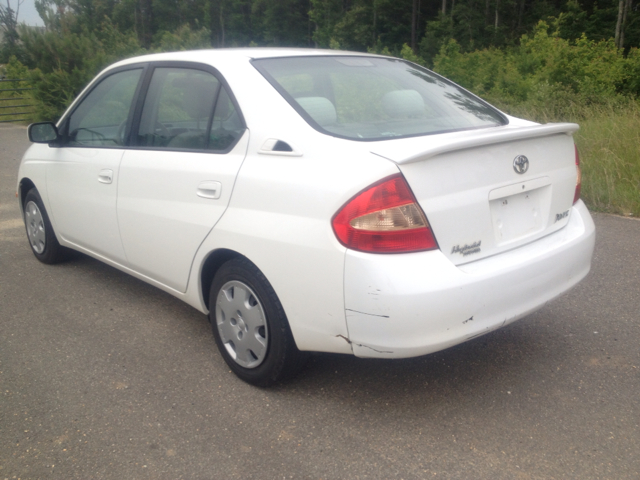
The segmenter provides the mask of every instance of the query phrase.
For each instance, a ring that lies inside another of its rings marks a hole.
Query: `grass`
[[[611,213],[626,216],[640,217],[640,104],[635,100],[620,98],[607,102],[594,103],[580,102],[574,98],[557,107],[552,101],[546,105],[536,104],[510,106],[502,105],[507,112],[517,116],[543,122],[552,122],[567,121],[579,123],[581,128],[574,136],[580,154],[582,174],[582,198],[592,211]]]
[[[582,197],[592,210],[630,216],[640,217],[640,108],[636,102],[628,106],[615,109],[597,109],[590,118],[585,118],[581,123],[581,129],[574,135],[581,155],[583,176]]]

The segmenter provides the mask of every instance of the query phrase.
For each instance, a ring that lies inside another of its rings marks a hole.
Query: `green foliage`
[[[48,31],[43,32],[25,28],[21,29],[21,39],[26,49],[26,64],[31,68],[38,68],[47,73],[59,68],[69,71],[76,69],[81,70],[93,69],[94,65],[106,62],[105,53],[101,48],[97,36],[93,33],[86,32],[79,34],[68,31],[64,32]]]
[[[433,66],[434,59],[439,52],[453,40],[453,20],[452,16],[448,15],[439,14],[438,19],[427,22],[425,34],[419,45],[419,51],[421,56],[425,58],[429,67]],[[454,39],[455,44],[460,51],[460,44]]]
[[[383,45],[379,43],[374,46],[367,49],[367,53],[377,54],[381,55],[394,56],[393,52],[391,52],[387,46],[383,46]],[[339,46],[338,44],[338,48],[340,48]]]
[[[125,58],[135,56],[145,52],[134,32],[126,31],[120,31],[110,18],[105,16],[101,24],[99,29],[96,33],[101,49],[105,52],[108,63]]]
[[[345,13],[333,28],[333,36],[340,44],[343,49],[359,51],[366,51],[368,46],[376,45],[372,19],[373,14],[370,8],[366,5],[356,5]]]
[[[456,40],[452,39],[443,46],[434,61],[434,70],[464,87],[483,97],[521,101],[526,99],[531,83],[518,69],[514,61],[514,54],[509,51],[492,48],[465,53],[461,53],[461,49]]]
[[[523,35],[519,46],[507,49],[490,48],[462,54],[460,44],[453,39],[443,46],[434,61],[434,69],[465,87],[498,103],[530,105],[535,108],[538,103],[549,104],[552,98],[559,112],[566,111],[574,104],[599,104],[612,102],[622,94],[639,94],[637,75],[640,71],[640,57],[635,49],[625,58],[620,50],[616,48],[612,40],[594,41],[582,36],[573,42],[548,33],[548,26],[540,21],[532,36]]]
[[[625,74],[625,78],[621,89],[624,94],[631,95],[640,96],[640,49],[636,48],[631,48],[627,56],[624,64]]]
[[[342,0],[310,0],[309,20],[315,24],[315,29],[313,35],[313,39],[316,43],[318,47],[325,48],[334,48],[330,45],[337,42],[334,37],[334,27],[340,20],[342,12]]]
[[[10,79],[26,79],[29,73],[28,68],[20,62],[18,60],[15,56],[11,56],[6,65],[4,65],[2,73],[5,76]]]
[[[71,102],[82,87],[86,84],[89,79],[86,73],[76,68],[70,71],[59,69],[55,69],[46,73],[37,68],[31,72],[29,80],[33,86],[34,90],[30,92],[32,97],[36,102],[36,110],[34,120],[49,120],[54,121],[58,119],[62,113]]]
[[[311,34],[308,23],[308,4],[295,0],[254,0],[252,4],[252,12],[254,31],[257,35],[260,44],[272,46],[311,46]]]
[[[404,59],[424,66],[426,63],[424,59],[419,56],[415,54],[409,45],[404,43],[400,52],[400,57]]]
[[[108,60],[96,36],[92,34],[61,33],[49,31],[43,33],[32,30],[22,29],[21,38],[25,46],[27,65],[33,69],[30,75],[30,82],[34,89],[31,93],[37,104],[36,109],[36,119],[49,120],[57,119],[75,96]]]
[[[615,47],[612,39],[600,41],[589,40],[583,35],[574,41],[563,40],[556,35],[548,35],[548,26],[543,22],[539,22],[533,37],[523,36],[517,53],[518,71],[532,77],[538,82],[557,83],[571,87],[574,91],[587,96],[610,96],[621,90],[626,74],[624,66],[625,60],[620,50]]]
[[[345,50],[368,51],[380,51],[385,47],[394,52],[399,52],[404,44],[410,39],[411,33],[412,0],[355,0],[346,2],[339,0],[310,0],[309,20],[314,24],[313,39],[319,47],[325,48],[330,47],[332,43],[339,43]]]
[[[53,120],[58,118],[74,98],[95,75],[103,68],[114,61],[143,52],[135,35],[119,31],[107,17],[92,33],[78,24],[78,18],[68,15],[57,17],[57,27],[50,30],[42,31],[21,27],[20,36],[25,52],[25,64],[32,69],[29,75],[30,84],[34,89],[30,94],[36,102],[36,111],[34,120]]]
[[[212,45],[216,47],[235,46],[247,46],[254,42],[257,46],[257,36],[254,32],[257,23],[252,10],[253,0],[204,0],[204,11],[205,13],[203,25],[211,30]]]
[[[561,39],[577,40],[584,34],[588,40],[599,41],[613,37],[618,17],[619,2],[615,0],[571,0],[551,2],[547,0],[504,0],[498,1],[466,0],[429,2],[409,0],[83,0],[36,0],[36,6],[48,30],[80,34],[99,31],[105,17],[109,18],[115,29],[124,34],[136,36],[139,44],[148,49],[157,47],[167,31],[173,35],[186,25],[193,31],[209,30],[211,43],[215,47],[248,45],[253,42],[259,45],[328,47],[339,44],[346,49],[365,51],[372,49],[378,52],[385,47],[397,54],[404,44],[410,44],[418,55],[430,66],[442,47],[454,38],[465,54],[478,49],[515,47],[523,33],[530,33],[539,20],[545,20]],[[640,46],[640,11],[631,2],[622,27],[625,48]],[[175,39],[163,42],[175,43]]]
[[[16,12],[7,3],[7,8],[0,4],[0,62],[7,62],[11,56],[16,56],[21,57],[23,52],[19,43],[19,35],[17,29],[18,24],[17,23]]]
[[[582,7],[577,0],[568,0],[565,11],[560,13],[556,19],[555,24],[561,37],[567,39],[576,39],[581,37],[585,33],[585,29],[588,19],[588,14]]]
[[[113,9],[110,14],[108,13],[104,15],[112,21],[113,26],[120,32],[134,35],[139,44],[140,39],[136,34],[136,27],[137,29],[136,21],[139,13],[137,10],[138,0],[120,0],[114,4]]]
[[[335,50],[340,50],[341,48],[341,46],[339,42],[333,38],[331,38],[329,42],[329,48]]]
[[[161,32],[157,37],[154,50],[161,51],[172,51],[191,50],[211,48],[211,31],[206,28],[202,28],[198,30],[193,30],[187,25],[183,25],[173,33],[169,32]]]

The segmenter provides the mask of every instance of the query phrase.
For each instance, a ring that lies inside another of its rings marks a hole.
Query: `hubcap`
[[[45,228],[42,214],[35,202],[29,201],[25,207],[25,221],[28,235],[32,248],[36,253],[40,254],[44,251],[46,244]]]
[[[268,330],[264,310],[256,294],[246,284],[234,280],[223,285],[218,294],[216,305],[216,323],[219,334],[228,353],[239,365],[245,368],[255,368],[263,362],[267,352],[268,342]]]

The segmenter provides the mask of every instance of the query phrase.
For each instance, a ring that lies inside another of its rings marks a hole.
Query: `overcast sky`
[[[35,0],[24,0],[20,6],[18,20],[19,23],[25,23],[32,26],[43,26],[44,24],[42,20],[38,14],[35,8]],[[9,0],[9,3],[14,11],[16,11],[18,4],[18,0]],[[0,0],[5,7],[8,0]]]

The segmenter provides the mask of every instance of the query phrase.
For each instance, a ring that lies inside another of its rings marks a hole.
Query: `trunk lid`
[[[371,152],[397,163],[427,217],[442,252],[456,265],[467,263],[523,245],[560,229],[567,224],[573,201],[577,178],[574,144],[571,134],[578,129],[578,125],[565,123],[520,127],[508,126],[427,137],[419,137],[379,142],[371,145]]]

